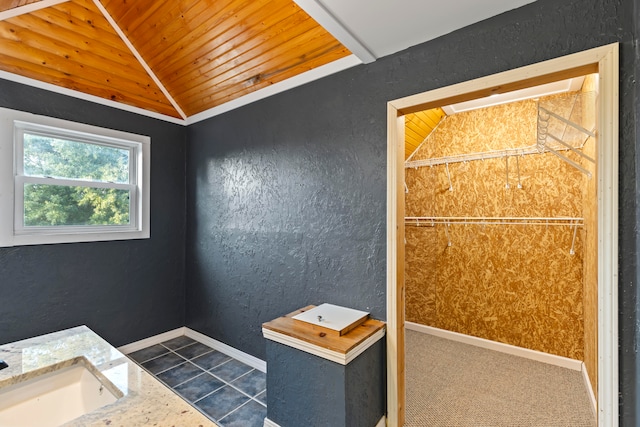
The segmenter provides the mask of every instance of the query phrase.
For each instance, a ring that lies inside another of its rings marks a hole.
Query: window
[[[132,134],[4,109],[0,109],[0,207],[0,246],[130,239],[149,237],[149,175],[150,141],[149,137]]]

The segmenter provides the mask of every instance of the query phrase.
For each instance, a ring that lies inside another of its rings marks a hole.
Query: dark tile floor
[[[182,336],[143,349],[127,355],[200,411],[222,427],[262,427],[266,416],[266,377],[264,373],[188,337]]]

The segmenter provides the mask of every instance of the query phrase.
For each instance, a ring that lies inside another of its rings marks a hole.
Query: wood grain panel
[[[256,1],[248,1],[242,2],[233,2],[213,16],[196,7],[189,10],[196,15],[189,17],[188,24],[181,19],[175,19],[163,29],[160,34],[146,42],[142,37],[136,36],[148,60],[155,65],[170,65],[178,59],[187,58],[191,59],[200,57],[209,52],[213,46],[224,46],[228,43],[238,44],[249,37],[251,31],[262,31],[260,22],[267,17],[263,13],[268,2],[264,0]],[[279,7],[278,3],[274,2],[269,9]],[[184,31],[187,24],[191,31]],[[143,35],[149,34],[148,29]],[[227,45],[225,50],[230,50]]]
[[[323,51],[337,49],[341,46],[331,36],[327,37],[325,31],[317,26],[310,20],[306,20],[310,25],[299,24],[293,30],[286,35],[282,33],[262,44],[256,49],[252,49],[240,55],[234,57],[231,61],[225,62],[210,72],[203,73],[202,77],[217,89],[221,83],[253,83],[254,76],[269,76],[275,70],[283,68],[282,63],[290,62],[303,63],[308,58],[314,58],[313,52],[317,50]],[[189,82],[188,76],[185,83]],[[184,93],[189,94],[190,90]]]
[[[406,259],[407,319],[427,325],[581,360],[584,356],[584,306],[583,302],[584,242],[589,229],[578,230],[574,255],[570,254],[574,230],[568,226],[494,225],[451,225],[445,233],[446,224],[433,227],[414,227],[407,225]],[[444,165],[406,170],[406,181],[409,191],[405,196],[407,216],[437,216],[576,217],[582,215],[584,178],[581,172],[549,153],[518,157],[522,190],[516,187],[518,179],[515,158],[509,161],[509,189],[505,188],[507,172],[504,158],[449,164],[454,191],[450,191]],[[527,146],[535,144],[536,104],[533,100],[448,116],[414,155],[415,159]]]
[[[193,103],[187,104],[186,109],[190,114],[194,114],[204,108],[210,108],[209,104],[218,105],[261,88],[265,87],[347,56],[350,52],[323,30],[319,29],[307,33],[302,37],[282,44],[279,48],[292,45],[292,49],[284,54],[267,63],[261,62],[264,58],[256,58],[245,64],[246,70],[239,74],[235,68],[207,82],[208,94],[200,99],[195,99]],[[193,96],[189,96],[188,101],[193,100]]]
[[[296,63],[294,59],[283,65],[282,69],[272,71],[271,73],[268,69],[266,74],[260,74],[250,77],[244,84],[243,88],[241,82],[237,85],[230,85],[225,91],[219,91],[213,96],[209,98],[203,98],[201,103],[199,102],[189,111],[196,112],[207,108],[210,103],[214,105],[220,105],[263,88],[268,87],[274,84],[315,68],[344,57],[348,52],[339,44],[335,46],[331,46],[319,52],[319,56],[315,57],[315,52],[311,52],[304,60]]]
[[[167,6],[180,10],[187,5],[187,9],[190,6],[200,5],[204,2],[190,1],[192,2],[170,1],[170,2],[150,0],[140,0],[133,2],[122,0],[101,0],[101,4],[109,11],[117,11],[115,15],[111,13],[113,17],[118,17],[118,23],[121,30],[128,34],[132,34],[139,26],[148,22],[158,23],[151,17],[160,10],[166,10]]]
[[[200,50],[192,53],[192,55],[177,57],[158,69],[167,84],[178,85],[185,91],[193,86],[188,84],[195,78],[194,86],[199,83],[199,78],[210,78],[216,75],[216,70],[226,65],[225,69],[229,69],[236,65],[241,64],[249,58],[259,56],[264,52],[277,47],[277,43],[268,44],[277,34],[286,34],[285,40],[316,26],[306,13],[299,11],[287,16],[283,19],[277,14],[272,14],[261,20],[259,28],[246,30],[242,40],[233,40],[236,34],[236,30],[226,31],[202,46]],[[234,44],[234,49],[229,49],[228,43]],[[188,67],[189,62],[198,67]],[[176,82],[179,78],[182,81]]]
[[[291,0],[223,0],[214,2],[181,0],[166,2],[151,0],[100,0],[110,18],[125,35],[129,44],[124,42],[92,0],[70,0],[13,18],[7,18],[0,29],[0,42],[7,41],[6,46],[0,46],[0,54],[12,59],[2,69],[38,80],[59,85],[169,115],[180,117],[165,94],[170,94],[185,113],[192,115],[349,55],[349,51],[314,21]],[[32,2],[28,0],[0,0],[0,10],[18,7]],[[25,48],[20,51],[11,42],[23,43]],[[127,46],[133,46],[139,56],[134,55]]]
[[[104,5],[160,80],[185,112],[191,115],[343,57],[351,53],[290,0],[230,0],[215,3],[178,1],[152,5],[148,0],[138,2],[139,13],[133,13],[127,2],[122,0],[104,0]]]
[[[431,110],[420,111],[415,113],[407,114],[405,117],[405,160],[410,156],[431,133],[434,129],[446,115],[441,108],[435,108]]]
[[[14,54],[19,55],[21,46],[45,53],[50,57],[60,57],[66,59],[70,63],[85,70],[87,74],[91,72],[98,73],[101,79],[105,70],[95,71],[101,67],[106,57],[119,66],[110,70],[112,74],[128,79],[143,80],[148,78],[147,73],[139,67],[137,60],[131,55],[124,51],[116,49],[104,44],[96,44],[91,46],[87,43],[75,37],[73,32],[62,29],[57,30],[58,37],[54,39],[47,36],[46,32],[42,34],[42,29],[49,26],[41,26],[38,18],[27,16],[21,16],[13,20],[9,26],[6,22],[0,22],[0,37],[13,41],[19,44]],[[124,86],[118,89],[125,90]]]
[[[95,15],[94,20],[90,20],[83,25],[79,20],[75,21],[67,14],[54,8],[46,8],[31,13],[27,15],[20,16],[20,20],[32,29],[39,28],[41,33],[48,33],[51,38],[59,38],[67,41],[72,44],[84,44],[92,46],[103,45],[121,50],[130,55],[129,51],[118,36],[100,15]]]
[[[0,23],[0,54],[4,59],[0,65],[0,69],[31,78],[119,102],[175,117],[180,117],[159,88],[143,68],[92,2],[88,0],[74,0],[5,20]]]
[[[204,109],[209,108],[209,102],[213,105],[219,105],[282,81],[318,67],[342,58],[348,55],[349,51],[344,48],[341,44],[337,43],[334,45],[322,45],[321,48],[314,51],[310,51],[298,58],[292,58],[281,64],[275,64],[277,68],[273,70],[268,69],[255,75],[239,76],[234,82],[238,84],[225,85],[221,85],[222,90],[217,91],[211,96],[202,99],[202,104],[198,101],[191,111],[195,113]]]
[[[112,87],[89,81],[77,76],[72,77],[65,73],[54,70],[49,70],[47,74],[47,81],[52,84],[89,94],[114,101],[120,102],[171,116],[177,117],[177,115],[171,107],[161,103],[156,103],[146,98],[136,98],[129,94],[123,93]],[[0,53],[0,69],[12,73],[20,75],[37,80],[42,78],[42,68],[40,64],[29,63]]]
[[[0,0],[0,12],[12,9],[23,6],[40,1],[41,0]]]
[[[175,2],[161,2],[161,6],[153,11],[146,19],[136,26],[130,26],[125,16],[130,10],[126,1],[113,3],[116,7],[106,6],[110,14],[118,23],[121,28],[139,50],[145,53],[145,58],[152,62],[153,57],[147,49],[157,49],[159,43],[163,48],[159,51],[165,51],[172,56],[180,52],[168,50],[183,37],[189,37],[191,42],[197,45],[201,43],[199,38],[207,35],[207,31],[215,31],[215,24],[221,24],[233,14],[229,9],[232,4],[245,0],[206,2],[200,1],[192,2],[182,0]],[[141,4],[150,6],[153,0],[142,0]],[[190,48],[188,43],[181,46],[186,49]],[[200,27],[209,23],[210,27]]]
[[[157,92],[153,92],[147,87],[135,81],[114,73],[107,74],[101,69],[96,66],[88,66],[76,60],[79,55],[55,53],[35,47],[29,46],[19,41],[3,39],[1,50],[3,54],[14,57],[24,56],[30,63],[47,67],[47,74],[55,70],[69,76],[74,76],[74,79],[90,81],[97,85],[102,84],[106,84],[113,85],[120,90],[132,93],[144,93],[146,98],[152,99],[157,102],[161,99],[163,95]],[[63,48],[66,46],[57,45],[56,48]],[[79,60],[85,59],[90,55],[86,55]],[[40,45],[45,45],[48,43],[43,43]]]
[[[305,311],[308,311],[316,306],[310,305],[262,324],[263,328],[289,336],[309,343],[316,346],[320,347],[346,355],[357,346],[361,344],[368,338],[385,327],[385,323],[381,321],[370,318],[367,319],[348,333],[344,335],[333,334],[320,331],[312,325],[305,322],[296,321],[293,317]]]
[[[313,29],[302,34],[298,37],[288,40],[278,46],[278,50],[287,48],[286,55],[278,56],[272,59],[268,59],[261,56],[251,59],[238,66],[228,69],[214,78],[215,88],[211,91],[212,95],[227,91],[227,87],[231,84],[235,87],[237,83],[246,86],[252,86],[266,80],[272,79],[280,73],[286,72],[293,67],[299,66],[306,71],[314,67],[304,65],[319,58],[322,62],[322,57],[335,51],[337,57],[344,53],[339,42],[330,43],[334,39],[326,37],[323,29]]]
[[[598,206],[597,191],[598,173],[596,165],[581,158],[581,165],[593,174],[591,179],[584,178],[584,203],[583,214],[586,226],[584,266],[584,334],[585,350],[584,361],[594,393],[597,398],[598,370],[598,265]],[[588,75],[585,79],[582,90],[583,100],[581,107],[583,125],[588,129],[594,128],[596,124],[595,100],[598,89],[597,79],[595,75]],[[593,158],[597,159],[597,139],[591,137],[585,144],[583,152]]]
[[[184,62],[180,61],[160,70],[164,80],[170,85],[179,87],[181,93],[186,93],[191,89],[200,87],[203,81],[214,79],[225,73],[232,73],[239,74],[251,66],[249,61],[254,60],[265,62],[265,56],[273,50],[273,58],[277,58],[278,49],[284,49],[278,44],[288,42],[311,30],[316,29],[317,25],[304,13],[296,13],[281,21],[276,21],[271,26],[266,28],[258,35],[249,38],[237,45],[235,49],[229,50],[228,45],[224,43],[215,45],[207,52],[193,60],[198,67],[187,72],[183,71]]]

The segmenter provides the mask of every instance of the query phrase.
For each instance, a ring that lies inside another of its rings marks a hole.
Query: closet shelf
[[[587,129],[590,125],[582,123],[582,118],[576,106],[582,107],[583,103],[588,103],[595,106],[595,95],[592,91],[583,93],[571,94],[563,98],[555,98],[547,103],[539,102],[537,106],[537,122],[536,143],[530,146],[464,154],[416,160],[408,160],[404,163],[405,169],[465,162],[498,158],[507,158],[534,154],[551,153],[591,177],[591,172],[561,153],[571,151],[595,164],[595,160],[579,151],[590,137],[596,137],[595,129],[591,130]],[[555,112],[553,108],[558,108],[569,112],[567,118]]]
[[[434,226],[437,224],[444,224],[449,225],[456,224],[499,225],[532,225],[555,226],[567,226],[580,227],[584,226],[584,218],[578,217],[436,217],[423,216],[419,217],[405,217],[405,225],[414,226]]]
[[[433,227],[437,224],[443,224],[447,226],[444,229],[447,240],[447,247],[452,247],[452,240],[449,232],[449,228],[452,224],[471,225],[524,225],[547,226],[568,226],[572,228],[572,242],[569,254],[574,256],[577,231],[579,227],[584,227],[584,218],[576,217],[405,217],[405,225],[421,227],[424,226]]]
[[[455,155],[409,161],[405,161],[404,165],[405,169],[416,168],[428,166],[446,165],[456,163],[464,163],[474,161],[501,158],[515,157],[550,152],[557,155],[562,151],[573,151],[595,163],[595,161],[577,150],[582,147],[557,146],[553,148],[546,143],[542,146],[538,144],[519,148],[510,148],[506,149]],[[563,160],[570,160],[566,156],[562,156]],[[548,135],[553,139],[554,135]]]
[[[511,148],[500,150],[496,150],[448,156],[410,161],[405,161],[405,168],[415,168],[427,166],[447,165],[453,163],[457,163],[489,159],[520,156],[534,154],[541,154],[536,144],[532,146],[519,148]]]

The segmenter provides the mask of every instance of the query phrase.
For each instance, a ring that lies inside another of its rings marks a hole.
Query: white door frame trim
[[[618,176],[618,126],[619,46],[615,43],[516,69],[391,101],[387,105],[388,131],[387,162],[387,387],[388,427],[403,426],[405,408],[404,359],[404,114],[517,89],[573,76],[582,71],[582,74],[597,72],[599,77],[597,167],[598,221],[598,410],[598,427],[618,427]]]

